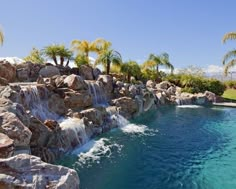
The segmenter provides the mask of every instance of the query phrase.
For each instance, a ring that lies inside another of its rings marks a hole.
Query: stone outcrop
[[[99,75],[98,79],[96,80],[99,81],[103,84],[104,92],[106,95],[107,99],[111,99],[112,97],[113,85],[113,81],[112,76],[108,75]]]
[[[50,111],[54,112],[59,115],[64,115],[66,113],[66,109],[64,101],[63,97],[62,99],[58,94],[53,94],[49,97],[48,102],[48,107]]]
[[[24,62],[26,63],[18,64],[16,65],[17,71],[16,69],[17,80],[21,82],[29,82],[36,81],[39,76],[39,70],[44,67],[46,66],[42,64],[39,64],[35,63],[37,64],[30,62]]]
[[[0,62],[0,77],[5,78],[7,82],[14,82],[16,78],[16,70],[15,66],[14,66],[7,61],[5,60],[1,61]]]
[[[79,68],[79,75],[85,80],[93,80],[94,79],[93,74],[93,68],[92,68],[89,66],[85,65],[81,65]]]
[[[74,74],[72,74],[68,76],[64,79],[64,84],[69,88],[75,90],[80,90],[87,89],[87,86],[83,79],[81,77]]]
[[[52,188],[75,189],[79,189],[79,178],[77,174],[74,170],[61,166],[52,165],[41,161],[39,157],[29,155],[25,154],[19,154],[19,155],[6,159],[0,159],[0,188],[8,189],[15,188],[35,188],[39,189]]]
[[[54,66],[49,66],[51,65],[47,66],[46,66],[41,69],[40,68],[39,75],[41,75],[43,77],[51,77],[56,75],[60,75],[60,72],[58,68]]]
[[[7,79],[6,79],[2,77],[0,77],[0,86],[4,86],[8,85],[8,83]]]
[[[112,100],[112,105],[115,105],[118,109],[120,114],[128,118],[132,117],[132,115],[134,115],[139,109],[138,105],[135,100],[129,97],[123,97],[116,99]]]
[[[88,91],[80,91],[78,92],[74,91],[70,90],[72,91],[65,92],[65,96],[64,100],[66,108],[71,109],[75,108],[82,109],[87,107],[92,106],[92,97],[89,93]]]
[[[7,158],[13,155],[14,145],[14,141],[11,139],[6,135],[2,133],[0,133],[0,158]]]
[[[22,123],[16,115],[10,112],[5,112],[0,114],[0,132],[4,133],[5,134],[14,141],[14,145],[17,146],[29,146],[30,142],[30,139],[32,134],[30,130]]]

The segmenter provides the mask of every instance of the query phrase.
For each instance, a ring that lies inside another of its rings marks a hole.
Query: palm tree
[[[120,53],[114,50],[106,49],[108,50],[104,50],[99,53],[98,57],[95,62],[95,65],[102,64],[106,69],[106,74],[109,75],[110,71],[111,64],[118,65],[120,65],[122,63],[122,59]]]
[[[42,49],[42,53],[47,57],[53,60],[56,66],[57,64],[58,66],[57,58],[59,50],[58,45],[49,45]]]
[[[66,66],[70,65],[69,64],[70,59],[71,60],[73,55],[72,51],[71,51],[64,46],[65,45],[62,45],[58,46],[58,52],[57,54],[60,58],[60,65],[63,66],[64,66],[64,62],[66,58],[67,60]]]
[[[4,40],[4,36],[2,30],[0,28],[0,44],[2,45]]]
[[[225,56],[223,58],[223,65],[225,66],[224,68],[224,72],[226,76],[228,74],[228,70],[236,65],[236,58],[235,60],[236,54],[236,50],[234,50],[236,49],[232,50],[225,54]],[[236,39],[236,32],[229,32],[231,33],[226,33],[223,37],[223,43],[225,43],[229,40],[233,40]]]
[[[130,82],[131,76],[134,76],[136,79],[139,75],[140,77],[141,71],[140,67],[137,62],[133,61],[129,60],[131,61],[125,62],[125,63],[121,65],[121,69],[120,71],[125,74],[127,75],[127,81]]]
[[[69,61],[72,57],[73,53],[63,45],[59,45],[55,44],[57,45],[50,45],[45,47],[42,51],[43,54],[54,61],[55,65],[58,65],[58,59],[57,61],[58,56],[60,60],[60,65],[63,66],[64,66],[64,62],[66,58],[67,60],[66,67],[67,65],[68,67]]]
[[[144,68],[150,68],[151,70],[155,68],[154,67],[156,68],[157,79],[161,79],[159,77],[159,66],[164,66],[170,69],[171,71],[171,73],[173,73],[174,67],[170,62],[169,59],[169,55],[167,53],[163,53],[159,55],[151,54],[150,54],[148,59],[144,64]]]

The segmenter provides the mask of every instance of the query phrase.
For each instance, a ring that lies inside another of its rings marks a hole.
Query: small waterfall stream
[[[93,105],[95,106],[99,105],[103,105],[107,106],[108,105],[105,93],[102,91],[102,87],[99,85],[101,85],[97,80],[96,82],[90,81],[85,81],[88,86],[90,94],[92,95],[93,99]]]
[[[48,107],[48,103],[47,102],[49,93],[46,87],[38,86],[34,85],[36,86],[29,85],[31,86],[21,86],[21,90],[22,104],[29,110],[30,110],[33,115],[37,118],[42,121],[44,121],[47,119],[49,119],[58,120],[60,116],[55,113],[50,111]]]
[[[193,103],[192,104],[192,99],[190,98],[177,98],[176,100],[176,104],[179,105],[192,105]]]

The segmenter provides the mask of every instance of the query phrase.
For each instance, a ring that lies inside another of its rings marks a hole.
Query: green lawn
[[[227,99],[236,100],[236,89],[227,89],[222,96],[223,97]]]

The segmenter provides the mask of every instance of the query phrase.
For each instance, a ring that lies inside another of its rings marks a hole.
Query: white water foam
[[[202,106],[196,105],[179,105],[175,107],[182,108],[202,108]]]
[[[78,161],[80,165],[85,165],[85,164],[89,166],[90,163],[95,163],[93,162],[100,163],[100,159],[103,157],[108,157],[108,158],[112,155],[113,151],[120,152],[123,146],[115,143],[111,143],[111,142],[109,139],[105,138],[101,138],[98,140],[91,140],[87,143],[81,147],[74,150],[72,153],[78,155],[79,161]]]

